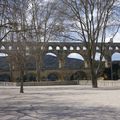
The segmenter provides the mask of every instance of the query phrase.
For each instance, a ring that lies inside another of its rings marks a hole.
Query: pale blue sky
[[[114,53],[112,56],[112,61],[118,61],[119,60],[120,62],[120,53]]]

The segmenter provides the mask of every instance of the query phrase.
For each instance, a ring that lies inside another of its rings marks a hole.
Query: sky
[[[120,29],[113,39],[113,42],[115,43],[117,43],[115,42],[120,43]],[[109,34],[107,38],[106,36],[106,42],[109,42],[111,37],[112,37],[111,33],[110,36]]]

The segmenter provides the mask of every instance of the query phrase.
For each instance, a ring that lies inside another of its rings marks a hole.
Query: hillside
[[[46,55],[43,59],[43,68],[50,69],[57,69],[59,65],[58,60],[56,57],[50,55]],[[65,61],[65,68],[69,68],[74,69],[72,68],[78,69],[82,67],[83,63],[83,61],[78,59],[71,58],[67,58]],[[7,71],[9,70],[9,66],[8,62],[7,57],[0,57],[0,70]],[[29,57],[26,59],[28,59],[26,64],[26,68],[30,70],[35,70],[35,60],[33,58]]]

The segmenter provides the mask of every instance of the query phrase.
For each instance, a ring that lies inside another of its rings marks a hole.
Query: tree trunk
[[[91,58],[90,63],[90,71],[91,75],[92,85],[93,88],[97,88],[98,87],[96,74],[95,71],[95,66],[93,65],[95,65],[93,60]]]
[[[38,83],[40,80],[40,67],[39,62],[36,62],[36,79]]]
[[[97,80],[94,70],[95,69],[91,69],[91,74],[92,86],[93,88],[97,88],[98,87]]]
[[[24,93],[23,83],[24,83],[23,79],[24,73],[24,72],[25,71],[21,70],[20,77],[20,93]]]
[[[10,80],[11,82],[15,82],[13,76],[12,64],[10,62],[9,68],[10,66]]]

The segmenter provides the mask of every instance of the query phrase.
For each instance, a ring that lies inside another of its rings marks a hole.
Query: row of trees
[[[40,79],[41,62],[42,52],[40,46],[36,43],[41,42],[43,45],[43,50],[45,46],[44,42],[55,41],[77,41],[81,42],[85,45],[87,49],[88,61],[87,60],[90,70],[92,83],[93,87],[97,87],[97,80],[96,76],[101,65],[99,64],[97,69],[95,69],[95,61],[96,47],[95,47],[98,42],[101,42],[101,61],[104,54],[104,45],[107,33],[111,33],[114,37],[119,28],[119,0],[16,0],[0,0],[0,45],[5,40],[10,42],[14,42],[18,43],[19,49],[14,52],[14,55],[11,55],[11,63],[13,60],[20,72],[21,80],[21,88],[20,92],[23,92],[23,78],[25,69],[26,53],[28,52],[25,47],[28,41],[31,42],[35,42],[36,46],[33,54],[36,60],[36,65],[37,81],[41,80]],[[111,28],[114,30],[111,32]]]

